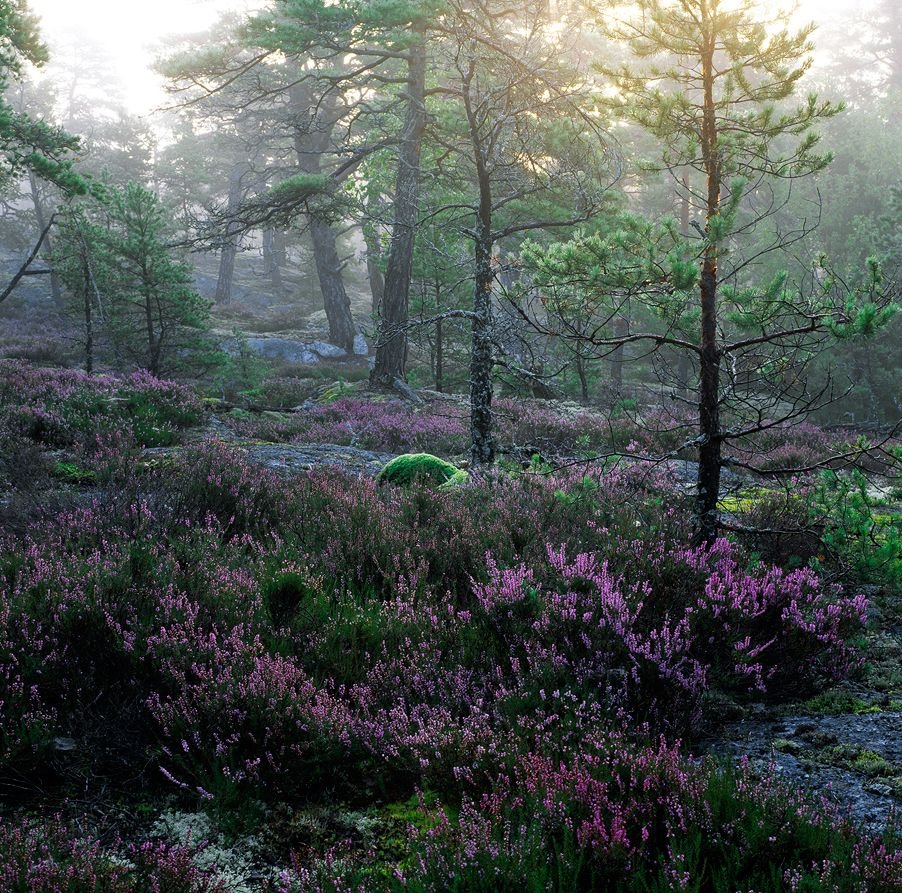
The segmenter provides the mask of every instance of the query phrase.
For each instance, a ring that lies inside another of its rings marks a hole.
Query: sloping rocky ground
[[[726,722],[705,743],[706,751],[736,760],[747,756],[761,771],[776,773],[790,782],[831,798],[868,829],[880,833],[890,824],[898,830],[902,819],[902,599],[874,591],[873,587],[865,587],[873,600],[864,667],[858,678],[800,704],[776,710],[758,704],[746,709],[742,717]]]

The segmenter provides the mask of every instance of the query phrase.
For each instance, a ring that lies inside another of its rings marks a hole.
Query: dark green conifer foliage
[[[15,110],[10,106],[3,95],[11,82],[20,78],[28,64],[39,66],[48,60],[47,50],[39,36],[37,19],[30,11],[25,0],[0,0],[0,185],[24,172],[30,171],[54,183],[66,192],[84,194],[87,188],[85,181],[73,171],[69,154],[78,147],[78,140],[58,127]]]
[[[107,229],[94,231],[100,239],[97,254],[101,261],[111,297],[106,316],[108,330],[122,358],[157,375],[198,362],[211,349],[205,334],[209,324],[210,303],[195,291],[189,266],[173,258],[167,242],[170,231],[169,215],[154,193],[137,184],[128,184],[124,189],[113,191],[109,196]]]

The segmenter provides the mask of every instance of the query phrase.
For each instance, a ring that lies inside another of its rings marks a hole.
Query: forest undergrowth
[[[875,608],[887,617],[902,585],[902,536],[891,487],[881,504],[853,473],[834,470],[725,507],[745,522],[790,518],[807,534],[779,547],[736,532],[701,547],[691,541],[691,500],[668,466],[632,461],[506,463],[441,489],[422,479],[402,488],[329,468],[286,477],[252,462],[240,443],[196,436],[209,409],[186,388],[147,376],[97,377],[8,363],[0,380],[0,484],[0,890],[37,891],[402,890],[825,891],[888,893],[902,889],[902,858],[892,826],[879,838],[868,835],[826,793],[797,791],[745,761],[737,765],[698,756],[699,736],[717,726],[723,705],[780,704],[814,698],[866,667]],[[298,415],[282,439],[329,440],[345,421],[374,448],[454,453],[457,419],[420,412],[417,424],[402,424],[409,407],[343,398]],[[528,423],[564,453],[601,446],[601,432],[548,409]],[[206,816],[209,839],[165,839],[154,822],[165,812]],[[210,855],[221,843],[248,850],[251,835],[260,864],[237,873]],[[815,450],[832,436],[812,429],[797,437],[798,449]],[[653,447],[630,436],[631,452]]]

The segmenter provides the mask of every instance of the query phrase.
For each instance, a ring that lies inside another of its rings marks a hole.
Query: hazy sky
[[[42,17],[44,36],[50,47],[77,44],[80,35],[90,35],[92,42],[100,42],[106,49],[119,75],[123,97],[133,112],[143,114],[167,101],[160,88],[160,80],[147,69],[155,54],[155,45],[165,36],[199,30],[212,23],[221,12],[263,4],[264,0],[30,0],[30,7]],[[858,7],[861,0],[801,0],[801,12],[806,18],[824,22],[832,15]],[[765,0],[774,6],[785,7],[783,0]]]
[[[202,29],[213,22],[221,13],[250,6],[254,0],[30,0],[29,7],[42,18],[42,33],[53,54],[54,47],[77,43],[80,35],[89,35],[92,41],[101,43],[109,55],[120,77],[124,97],[130,109],[137,113],[145,113],[166,101],[160,89],[160,79],[147,69],[156,54],[155,45],[167,35],[188,33]]]

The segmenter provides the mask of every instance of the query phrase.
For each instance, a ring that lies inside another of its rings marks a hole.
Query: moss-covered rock
[[[464,469],[458,469],[444,484],[440,485],[438,489],[443,491],[453,489],[463,485],[467,483],[469,479],[469,473]]]
[[[380,484],[389,483],[401,486],[407,486],[416,481],[431,483],[438,486],[449,485],[454,479],[455,485],[460,482],[459,474],[467,474],[453,464],[433,455],[425,453],[413,453],[398,456],[387,463],[377,475],[377,480]]]

